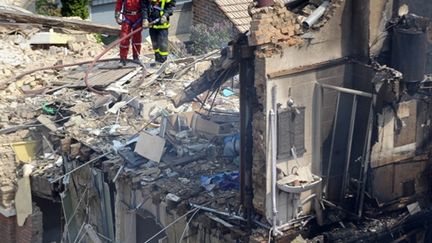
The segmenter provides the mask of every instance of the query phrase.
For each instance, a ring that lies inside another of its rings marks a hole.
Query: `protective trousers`
[[[121,32],[120,36],[121,38],[127,35],[132,31],[137,29],[141,27],[143,19],[141,14],[137,15],[124,15],[124,19],[122,24],[121,27]],[[136,32],[132,37],[132,47],[133,55],[134,59],[139,57],[141,49],[142,36],[141,31]],[[127,59],[130,42],[131,37],[124,39],[120,44],[120,58],[123,59]]]
[[[149,31],[155,55],[155,61],[158,62],[163,63],[166,61],[169,54],[168,49],[168,29],[160,29],[150,28],[150,30]]]

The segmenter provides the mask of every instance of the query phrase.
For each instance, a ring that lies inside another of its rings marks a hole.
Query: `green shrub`
[[[61,16],[60,9],[56,3],[52,0],[37,0],[35,4],[36,4],[36,13],[39,14],[49,16]]]
[[[73,16],[77,16],[81,18],[82,19],[86,19],[89,17],[88,4],[88,0],[61,0],[62,5],[61,12],[62,16],[68,17]]]
[[[192,26],[191,31],[191,44],[189,47],[189,52],[194,55],[199,55],[210,52],[212,50],[221,48],[227,46],[228,42],[232,40],[234,35],[233,26],[232,24],[225,22],[221,23],[217,23],[210,27],[203,24]]]

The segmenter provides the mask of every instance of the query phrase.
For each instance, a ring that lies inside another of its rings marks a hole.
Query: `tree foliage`
[[[87,19],[89,16],[88,4],[88,0],[61,0],[62,5],[61,12],[62,16],[68,17],[73,16],[77,16],[81,18],[82,19]]]
[[[228,42],[231,41],[234,35],[233,28],[232,24],[225,22],[221,23],[217,23],[210,27],[206,26],[208,25],[200,24],[191,27],[191,44],[189,47],[189,52],[194,55],[199,55],[210,52],[215,49],[219,49],[223,47],[227,46]]]
[[[37,0],[36,3],[36,13],[43,15],[50,16],[61,16],[60,9],[56,3],[52,0]]]

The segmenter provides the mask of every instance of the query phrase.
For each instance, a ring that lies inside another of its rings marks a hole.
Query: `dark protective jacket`
[[[151,23],[155,21],[165,15],[168,19],[168,23],[166,23],[162,24],[160,21],[155,23],[151,28],[156,29],[168,29],[170,26],[169,21],[169,17],[173,14],[176,3],[176,0],[142,0],[143,18],[148,20]]]

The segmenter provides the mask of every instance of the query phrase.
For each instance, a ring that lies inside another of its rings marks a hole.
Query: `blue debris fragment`
[[[223,190],[229,190],[234,189],[239,190],[240,185],[239,180],[239,172],[237,171],[232,171],[234,172],[230,172],[218,173],[214,175],[210,176],[201,176],[200,180],[201,182],[201,186],[203,186],[208,191],[210,191],[216,188]]]

